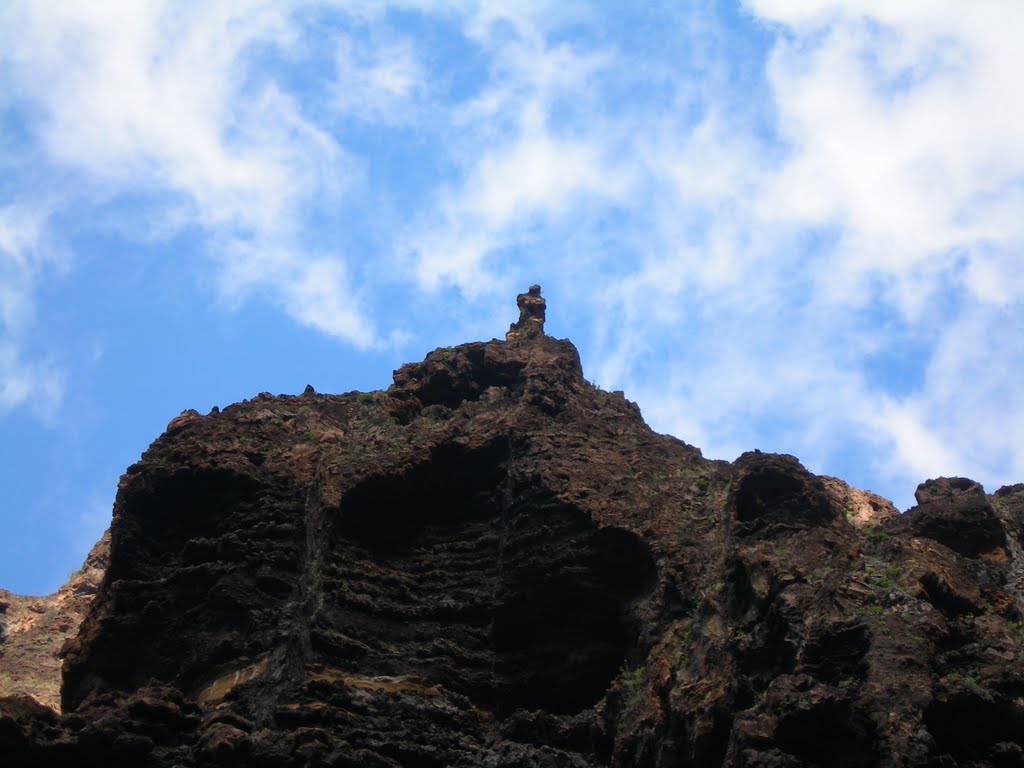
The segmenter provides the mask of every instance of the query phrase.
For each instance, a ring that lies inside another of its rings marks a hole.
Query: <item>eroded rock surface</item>
[[[110,567],[64,663],[63,716],[23,698],[0,699],[0,751],[8,765],[75,765],[229,766],[525,767],[540,766],[1021,766],[1024,702],[1021,634],[1023,485],[986,495],[978,485],[952,477],[922,484],[916,509],[901,517],[881,498],[809,472],[794,457],[751,452],[731,463],[705,460],[698,449],[647,429],[634,403],[586,383],[574,346],[538,333],[510,333],[509,339],[436,350],[420,363],[401,367],[387,392],[259,397],[207,415],[183,413],[121,479],[112,527]]]
[[[51,595],[41,596],[19,595],[0,589],[0,696],[20,695],[32,697],[39,703],[58,711],[60,707],[62,649],[66,641],[75,636],[108,566],[110,540],[109,533],[105,533],[89,553],[80,569],[70,575],[68,582]]]
[[[543,335],[546,316],[546,301],[541,295],[541,286],[532,284],[526,293],[517,295],[517,304],[520,311],[520,318],[511,325],[506,337],[509,341],[519,338],[534,338]]]

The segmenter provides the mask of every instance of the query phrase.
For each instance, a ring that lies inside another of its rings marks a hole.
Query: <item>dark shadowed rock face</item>
[[[77,637],[66,649],[62,716],[23,697],[0,698],[0,749],[5,765],[512,767],[553,766],[1021,766],[1024,702],[1021,634],[1023,485],[988,494],[970,481],[942,479],[921,485],[916,509],[900,517],[880,498],[806,471],[794,457],[753,452],[731,463],[704,460],[697,449],[647,429],[633,403],[586,383],[573,345],[538,334],[511,334],[508,339],[433,351],[423,362],[401,368],[388,392],[256,398],[204,417],[192,412],[179,416],[122,479],[115,504],[109,568]]]
[[[1002,523],[980,484],[965,478],[940,478],[922,483],[914,494],[919,505],[908,511],[904,521],[908,529],[918,536],[935,540],[966,557],[986,557],[1000,559],[1006,556],[1006,534]]]

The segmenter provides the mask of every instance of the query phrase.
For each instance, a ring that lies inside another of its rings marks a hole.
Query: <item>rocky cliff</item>
[[[109,554],[109,533],[106,533],[91,550],[81,568],[70,575],[68,582],[53,594],[44,596],[24,596],[0,589],[0,695],[25,695],[53,709],[60,708],[61,661],[64,642],[75,635],[106,571]]]
[[[65,648],[61,715],[19,696],[0,699],[0,750],[6,765],[335,766],[394,768],[581,766],[1024,766],[1024,669],[1022,647],[1024,484],[988,493],[968,479],[943,477],[920,485],[916,507],[902,516],[880,497],[810,473],[792,456],[748,452],[732,463],[705,460],[698,449],[647,428],[635,404],[586,382],[574,346],[543,334],[544,300],[531,288],[506,339],[442,349],[398,370],[387,392],[258,397],[209,414],[183,413],[122,478],[115,503],[109,566],[79,632]]]

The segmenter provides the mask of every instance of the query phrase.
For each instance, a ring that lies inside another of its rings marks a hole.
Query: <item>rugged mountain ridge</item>
[[[519,297],[521,315],[504,340],[439,349],[397,371],[387,392],[258,397],[206,415],[185,411],[122,478],[115,503],[109,566],[79,632],[65,647],[61,716],[23,697],[0,698],[0,751],[15,765],[81,764],[311,766],[958,766],[1023,765],[1024,687],[1020,622],[1024,595],[1024,484],[988,493],[968,479],[942,477],[919,486],[916,507],[902,516],[881,498],[807,471],[794,457],[750,451],[731,463],[705,460],[697,448],[649,430],[634,403],[586,382],[573,344],[543,335],[544,303],[537,287]]]

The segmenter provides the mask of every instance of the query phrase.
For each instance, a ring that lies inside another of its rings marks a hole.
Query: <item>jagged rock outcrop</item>
[[[109,533],[105,533],[88,554],[81,568],[70,575],[68,581],[53,594],[45,596],[24,596],[0,590],[0,696],[17,695],[27,696],[48,707],[59,710],[62,654],[64,642],[75,635],[107,569],[109,553]]]
[[[387,392],[259,397],[204,416],[191,412],[175,419],[119,484],[111,533],[110,566],[78,635],[66,648],[61,717],[22,698],[0,699],[0,750],[9,765],[287,766],[486,767],[569,766],[1021,766],[1024,702],[1021,636],[1023,485],[988,494],[966,480],[944,479],[921,485],[917,507],[902,517],[878,497],[806,471],[795,457],[751,452],[731,463],[705,460],[697,448],[649,430],[634,403],[586,383],[574,346],[539,333],[511,332],[506,340],[435,350],[422,362],[402,367]],[[535,325],[544,305],[529,302],[520,317]]]
[[[541,295],[541,286],[532,284],[526,293],[517,295],[517,304],[521,314],[517,322],[512,323],[506,335],[506,340],[511,341],[517,338],[535,338],[543,335],[546,316],[546,301]]]

